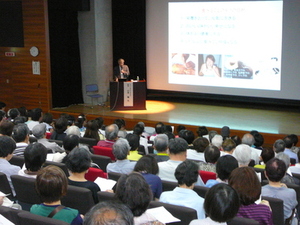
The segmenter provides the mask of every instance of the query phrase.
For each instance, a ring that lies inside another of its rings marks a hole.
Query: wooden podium
[[[145,110],[146,108],[146,82],[144,81],[127,81],[125,82],[110,82],[110,110]]]

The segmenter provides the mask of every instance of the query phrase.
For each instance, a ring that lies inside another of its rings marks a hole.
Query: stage
[[[290,110],[292,109],[281,107],[251,107],[251,105],[246,107],[242,105],[217,105],[205,104],[187,103],[146,100],[146,110],[122,111],[110,111],[109,106],[93,106],[85,104],[72,105],[68,107],[60,108],[53,108],[50,113],[65,113],[76,114],[83,113],[88,117],[95,117],[97,116],[115,118],[123,118],[124,120],[139,121],[163,122],[173,124],[178,124],[196,126],[206,126],[212,128],[220,128],[225,125],[230,127],[233,130],[247,131],[256,130],[263,133],[276,134],[300,134],[300,111],[296,109]]]

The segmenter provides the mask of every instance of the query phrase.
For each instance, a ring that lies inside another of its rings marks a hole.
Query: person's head
[[[275,158],[282,160],[286,165],[287,170],[288,169],[290,165],[290,159],[289,155],[286,154],[282,152],[281,152],[277,154]]]
[[[175,138],[175,134],[171,132],[164,132],[164,134],[166,134],[168,138],[168,140],[173,139]]]
[[[236,146],[235,142],[231,139],[227,138],[229,139],[225,139],[222,144],[222,148],[224,152],[230,153],[233,152],[236,147]]]
[[[118,134],[119,130],[117,125],[116,124],[112,124],[107,126],[106,125],[105,132],[105,136],[107,140],[116,140],[118,138]]]
[[[221,157],[217,160],[216,167],[216,171],[218,178],[224,181],[228,180],[229,177],[231,173],[234,169],[238,167],[238,161],[231,155],[225,155]]]
[[[223,137],[221,135],[217,134],[212,138],[211,144],[215,146],[219,149],[221,148],[223,141]]]
[[[0,110],[0,122],[6,118],[6,112],[2,110]]]
[[[13,108],[9,110],[8,113],[7,112],[9,118],[13,120],[17,117],[20,116],[20,113],[18,109],[17,108]]]
[[[188,144],[192,144],[195,138],[194,133],[192,131],[188,130],[181,130],[179,133],[179,137],[180,137],[186,140]]]
[[[173,130],[173,129],[171,125],[165,125],[164,128],[164,132],[171,132],[172,134]]]
[[[204,157],[206,162],[209,163],[214,163],[212,164],[216,163],[220,156],[220,151],[216,146],[210,145],[208,146],[207,146],[204,152]]]
[[[179,137],[180,138],[177,138],[169,140],[169,153],[174,155],[179,154],[186,154],[186,151],[188,147],[188,143],[184,139]]]
[[[12,137],[17,143],[22,142],[28,142],[29,138],[29,134],[30,132],[28,126],[25,124],[18,124],[14,126],[12,134]]]
[[[230,128],[227,126],[223,126],[221,129],[221,135],[223,138],[224,141],[225,139],[230,137]]]
[[[47,154],[47,149],[43,144],[35,142],[35,143],[30,144],[25,148],[24,153],[25,166],[28,171],[35,172],[41,169],[46,160]]]
[[[124,204],[117,201],[103,201],[94,206],[86,213],[83,221],[83,225],[134,225],[133,215],[130,209]]]
[[[239,166],[248,166],[251,160],[251,150],[250,146],[249,146],[245,144],[241,144],[237,146],[233,153],[233,155],[237,160],[239,164]]]
[[[135,125],[133,129],[133,133],[138,135],[141,136],[144,131],[144,126],[138,123],[138,124]]]
[[[55,122],[55,131],[58,133],[56,134],[60,134],[64,133],[67,128],[68,124],[68,119],[65,117],[62,117],[58,118]]]
[[[36,190],[40,197],[42,202],[47,203],[52,203],[60,200],[67,192],[68,183],[67,178],[63,170],[56,166],[52,165],[40,169],[39,171],[35,182]]]
[[[23,116],[19,116],[15,118],[13,122],[14,124],[15,125],[20,124],[24,124],[27,120],[27,118]]]
[[[122,138],[119,138],[113,145],[113,151],[112,149],[113,154],[117,160],[122,160],[126,159],[128,154],[130,150],[130,146],[127,140]]]
[[[292,148],[294,145],[294,139],[292,138],[295,138],[290,136],[292,135],[287,135],[289,136],[284,137],[283,141],[285,142],[286,148]]]
[[[240,145],[241,143],[241,138],[239,136],[235,135],[233,136],[231,136],[230,140],[231,139],[235,142],[236,146]]]
[[[97,121],[99,129],[102,129],[102,127],[104,123],[104,119],[101,117],[97,117],[95,120]]]
[[[134,168],[134,171],[139,172],[145,172],[147,173],[156,175],[158,173],[159,169],[156,159],[153,156],[149,155],[145,155],[139,159],[136,164]]]
[[[157,152],[165,152],[168,148],[169,140],[167,135],[165,134],[158,134],[154,139],[153,146],[155,150],[156,148]]]
[[[194,162],[190,160],[185,160],[185,161],[178,165],[176,169],[174,174],[176,179],[177,179],[178,183],[179,186],[186,185],[187,187],[191,187],[195,182],[196,184],[199,175],[198,171],[199,169],[198,165]]]
[[[99,141],[100,139],[98,131],[99,129],[98,122],[95,120],[91,120],[86,123],[86,128],[85,132],[84,137],[91,138],[93,138]]]
[[[121,67],[122,65],[123,67],[125,60],[121,58],[119,60],[118,58],[118,63]]]
[[[91,165],[91,155],[86,149],[76,147],[78,148],[73,149],[67,156],[66,162],[65,163],[68,169],[73,173],[79,173],[86,172],[89,168]]]
[[[268,179],[269,180],[273,182],[280,182],[283,177],[285,176],[287,168],[285,162],[277,158],[272,158],[274,159],[269,160],[266,164],[265,174]]]
[[[148,184],[144,178],[140,173],[133,172],[128,175],[123,174],[119,179],[117,185],[115,195],[115,197],[128,206],[131,210],[134,216],[137,217],[143,214],[146,210],[151,200],[153,199],[152,192]]]
[[[206,135],[208,134],[208,130],[205,126],[202,126],[198,127],[198,128],[196,132],[199,137],[203,137],[201,136]]]
[[[155,128],[156,135],[157,134],[159,134],[164,133],[165,129],[164,128],[165,125],[163,124],[165,123],[160,122],[156,123]]]
[[[212,55],[207,55],[206,58],[205,63],[206,61],[206,65],[209,67],[212,67],[214,65],[215,61],[215,57]]]
[[[80,116],[77,117],[77,122],[76,120],[75,125],[79,127],[80,128],[84,127],[86,125],[84,124],[86,120],[86,116],[82,113],[78,115]]]
[[[42,117],[41,122],[47,123],[47,124],[51,125],[53,121],[53,115],[50,113],[44,113]]]
[[[72,135],[70,134],[75,135],[77,135],[75,136],[81,137],[81,135],[79,127],[75,126],[77,125],[71,125],[73,126],[69,126],[66,131],[66,135]]]
[[[261,192],[261,185],[259,181],[258,177],[252,167],[240,167],[233,170],[229,178],[229,185],[235,189],[239,195],[240,199],[242,205],[248,205],[252,204],[257,200],[259,199]]]
[[[115,120],[114,121],[114,125],[115,123],[118,127],[120,131],[121,128],[124,128],[126,124],[124,119],[117,119]]]
[[[277,153],[282,152],[284,151],[286,146],[285,142],[281,139],[279,139],[275,141],[273,146],[273,150]]]
[[[176,129],[177,134],[180,134],[178,133],[182,130],[185,130],[187,128],[183,125],[178,125]]]
[[[4,158],[9,157],[8,159],[9,161],[12,156],[13,151],[16,149],[16,145],[15,141],[11,138],[7,136],[0,136],[0,158]]]
[[[196,150],[198,152],[204,152],[207,146],[209,146],[209,142],[207,138],[200,137],[196,138],[193,142],[194,150]]]
[[[253,135],[255,141],[254,144],[255,147],[261,147],[264,143],[264,137],[259,133],[256,133],[254,134]]]
[[[4,112],[6,105],[6,103],[2,102],[0,102],[0,110],[3,110]]]
[[[211,142],[213,137],[217,134],[218,134],[216,131],[212,130],[211,131],[210,130],[208,134],[209,136],[209,140],[211,144]]]
[[[42,109],[40,108],[34,108],[33,110],[32,108],[30,115],[32,120],[35,121],[39,121],[39,120],[42,116]]]
[[[70,152],[71,151],[76,147],[79,145],[79,137],[77,135],[69,134],[67,135],[66,135],[63,141],[63,148],[64,148],[66,152]]]
[[[11,136],[12,134],[14,125],[13,122],[6,120],[7,121],[2,121],[0,124],[0,134],[8,136]]]
[[[131,148],[129,149],[133,151],[137,150],[140,145],[140,136],[136,134],[135,134],[130,133],[126,135],[126,138]]]
[[[251,147],[254,143],[255,141],[253,135],[249,134],[251,133],[247,133],[243,136],[242,140],[242,144],[245,144]]]
[[[268,148],[263,148],[261,153],[261,157],[265,165],[269,160],[272,160],[270,159],[274,158],[275,154],[273,150],[274,149]]]
[[[27,110],[25,106],[22,106],[18,108],[19,113],[20,111],[20,116],[22,116],[26,117],[27,120]]]
[[[294,134],[290,134],[289,136],[291,139],[293,143],[293,146],[296,146],[298,142],[298,136]]]
[[[46,129],[46,125],[44,124],[39,124],[35,125],[32,129],[32,134],[38,139],[44,138],[45,137]]]
[[[238,194],[233,188],[228,185],[223,183],[219,183],[210,188],[205,195],[204,208],[206,215],[212,219],[212,220],[220,223],[228,221],[232,219],[236,215],[238,211],[240,206],[240,202]]]

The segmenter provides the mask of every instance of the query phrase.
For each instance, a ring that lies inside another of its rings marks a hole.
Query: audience
[[[201,219],[191,221],[190,225],[200,225],[204,224],[209,225],[224,225],[229,221],[234,218],[238,211],[240,206],[239,196],[235,190],[226,184],[218,184],[208,190],[205,196],[204,204],[204,208],[207,218],[201,220]]]
[[[127,134],[126,128],[124,127],[126,127],[126,123],[124,119],[118,119],[114,120],[114,125],[115,123],[118,127],[119,128],[118,137],[125,138]]]
[[[66,133],[65,132],[68,127],[68,119],[66,117],[62,116],[56,120],[54,124],[54,130],[51,134],[51,139],[55,140],[59,140],[63,141],[63,140],[66,135]]]
[[[95,120],[91,120],[87,122],[86,125],[85,133],[84,133],[83,137],[88,138],[92,138],[98,140],[96,141],[100,141],[99,128],[100,128],[97,121]]]
[[[33,127],[37,125],[38,123],[39,125],[39,121],[42,116],[42,109],[40,108],[35,108],[31,110],[29,114],[30,118],[26,123],[30,131],[34,128]]]
[[[153,156],[156,158],[157,162],[161,162],[169,160],[168,148],[169,140],[167,135],[165,134],[158,134],[154,139],[153,145],[154,151],[155,154]]]
[[[66,157],[74,148],[79,146],[79,137],[76,135],[74,135],[70,134],[65,137],[63,141],[63,147],[65,151],[61,153],[59,152],[53,154],[53,156],[52,161],[61,163],[59,162],[65,163],[66,161]]]
[[[59,167],[53,166],[47,166],[39,171],[37,175],[36,181],[35,183],[37,192],[41,198],[42,204],[36,204],[31,207],[30,212],[41,216],[48,217],[56,208],[57,212],[53,215],[49,217],[53,217],[52,218],[76,225],[81,225],[83,221],[82,217],[76,209],[72,209],[61,205],[61,198],[67,193],[67,189],[68,183],[67,178],[65,174]]]
[[[199,162],[199,170],[207,171],[216,173],[216,165],[215,165],[220,156],[220,151],[216,146],[210,145],[208,146],[207,146],[204,152],[204,154],[205,162]]]
[[[208,135],[208,130],[205,126],[202,126],[198,127],[198,128],[196,132],[198,136],[199,137],[203,137],[204,135]]]
[[[285,148],[284,153],[288,155],[291,158],[296,160],[296,163],[300,162],[299,161],[296,153],[294,153],[291,149],[294,145],[294,139],[293,139],[294,137],[290,135],[286,136],[283,140],[285,143]]]
[[[284,152],[286,146],[285,142],[281,139],[279,139],[275,141],[273,147],[273,151],[274,149],[275,154],[277,154],[281,152]]]
[[[295,184],[295,183],[300,184],[299,179],[296,178],[292,176],[292,172],[291,174],[289,167],[290,167],[290,157],[286,154],[283,152],[276,154],[276,158],[282,160],[286,165],[286,173],[282,179],[281,180],[282,183],[286,183],[286,184],[290,183]]]
[[[223,140],[225,140],[229,138],[230,136],[230,128],[227,126],[223,126],[221,129],[221,135],[223,138]]]
[[[223,137],[221,135],[217,134],[212,138],[211,143],[214,147],[215,145],[220,151],[223,141]]]
[[[136,134],[128,134],[127,133],[126,138],[130,146],[130,150],[129,154],[127,158],[131,161],[137,161],[143,156],[141,155],[140,155],[138,151],[140,145],[139,138],[140,140],[140,136]]]
[[[187,160],[178,165],[175,171],[175,176],[179,185],[172,191],[167,191],[162,193],[160,197],[160,201],[166,203],[183,206],[195,209],[197,212],[198,219],[205,219],[205,213],[203,207],[204,199],[198,195],[195,191],[193,191],[194,186],[197,181],[198,177],[198,168],[197,164],[189,160]]]
[[[258,168],[265,169],[266,163],[270,160],[275,157],[275,153],[274,153],[273,149],[269,148],[263,148],[262,151],[260,158],[261,162],[262,160],[261,164],[256,165],[253,167]]]
[[[251,149],[248,145],[242,144],[241,144],[237,146],[233,153],[233,155],[237,160],[239,164],[239,167],[247,167],[249,164],[251,160]]]
[[[139,141],[139,145],[144,146],[145,152],[145,154],[149,154],[148,147],[148,140],[146,138],[142,137],[142,136],[144,129],[143,125],[142,125],[138,123],[139,124],[136,124],[133,130],[133,133],[139,136],[140,137]]]
[[[112,163],[109,163],[106,168],[107,172],[111,172],[128,174],[132,172],[136,163],[137,162],[129,162],[131,161],[127,159],[128,153],[129,155],[130,148],[129,144],[127,140],[122,138],[120,138],[114,143],[112,151],[116,159],[116,162]]]
[[[10,121],[6,120],[4,122],[3,120],[0,124],[0,136],[7,136],[11,137],[12,135],[13,130],[14,126],[14,123]]]
[[[119,130],[117,125],[116,124],[112,124],[108,126],[106,126],[105,131],[105,136],[106,140],[100,140],[97,144],[97,146],[107,147],[112,148],[114,144],[118,138],[118,134]]]
[[[259,162],[259,157],[261,154],[261,150],[253,148],[252,146],[254,145],[255,141],[253,135],[249,133],[247,133],[243,136],[242,140],[242,144],[248,145],[250,147],[251,153],[251,159],[254,160],[255,164],[258,164]]]
[[[189,146],[188,148],[191,149],[193,149],[193,142],[195,138],[194,133],[192,131],[188,130],[182,130],[180,131],[178,136],[182,138],[187,141],[187,142]]]
[[[46,113],[44,114],[43,115],[41,120],[41,124],[42,123],[46,125],[46,130],[49,132],[53,132],[53,115],[50,113]]]
[[[158,122],[157,124],[156,122],[155,129],[155,134],[151,135],[149,139],[151,141],[153,141],[155,137],[159,134],[161,134],[165,132],[165,128],[163,127],[165,127],[164,123],[160,122]]]
[[[194,149],[187,149],[187,159],[201,161],[205,162],[204,152],[207,146],[209,146],[209,142],[208,139],[202,137],[198,137],[193,141],[193,145]]]
[[[29,132],[30,132],[26,124],[18,124],[14,126],[13,131],[12,138],[15,140],[16,144],[16,148],[13,153],[13,155],[18,156],[23,156],[25,148],[28,146],[29,142]]]
[[[221,156],[228,155],[228,154],[232,155],[236,147],[236,144],[232,139],[228,138],[224,140],[221,147]]]

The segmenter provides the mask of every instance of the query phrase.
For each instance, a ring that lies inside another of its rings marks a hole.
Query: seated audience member
[[[112,148],[114,144],[118,138],[118,134],[119,130],[117,125],[116,124],[112,124],[110,125],[105,127],[105,136],[106,140],[100,140],[97,144],[97,146],[107,147]]]
[[[220,151],[223,141],[223,137],[221,135],[217,134],[212,138],[211,144],[214,146],[216,146]]]
[[[216,165],[215,165],[220,156],[220,151],[216,146],[210,145],[208,146],[207,146],[204,152],[204,154],[205,162],[200,162],[199,165],[199,170],[207,171],[216,173]]]
[[[82,113],[77,117],[77,122],[76,120],[75,124],[80,130],[80,132],[84,132],[85,131],[86,123],[87,120],[85,115]]]
[[[30,118],[26,123],[30,131],[34,128],[33,127],[37,125],[38,123],[39,125],[39,121],[42,116],[42,109],[38,108],[33,108],[35,109],[32,109],[29,113]]]
[[[258,132],[256,133],[254,133],[253,136],[255,141],[253,147],[254,145],[254,148],[261,150],[263,150],[263,147],[262,147],[264,143],[264,137]]]
[[[133,214],[134,218],[134,225],[140,225],[150,223],[157,220],[153,216],[146,211],[150,202],[153,198],[151,190],[149,186],[146,181],[141,174],[137,173],[131,173],[128,175],[124,174],[118,179],[115,195],[116,198],[129,207]]]
[[[254,160],[255,164],[259,164],[259,157],[261,154],[261,150],[253,148],[252,146],[254,145],[255,141],[253,135],[249,134],[251,133],[247,133],[243,136],[242,140],[242,144],[248,145],[250,147],[251,151],[251,159]]]
[[[168,148],[169,140],[167,135],[165,134],[158,134],[154,139],[153,145],[154,151],[154,158],[158,161],[156,162],[161,162],[169,160]]]
[[[275,153],[274,153],[273,149],[269,148],[263,148],[262,151],[260,158],[261,162],[262,161],[260,165],[256,165],[253,167],[258,168],[265,169],[266,163],[270,160],[275,157]]]
[[[283,183],[287,183],[300,184],[299,179],[296,178],[292,176],[292,174],[289,168],[290,166],[290,157],[286,154],[282,152],[276,155],[276,158],[282,160],[286,165],[286,173],[282,179],[281,182]]]
[[[5,111],[6,103],[2,102],[0,102],[0,110],[1,110]]]
[[[66,135],[66,133],[65,132],[68,127],[68,122],[67,118],[63,117],[61,117],[57,119],[54,124],[54,130],[51,135],[51,138],[49,138],[55,140],[59,140],[63,141],[63,140]]]
[[[142,135],[144,128],[141,124],[136,124],[133,130],[133,133],[139,136],[140,137],[139,141],[139,145],[140,145],[144,146],[145,152],[145,154],[149,154],[148,147],[148,140],[146,138],[142,137]]]
[[[99,130],[99,126],[97,121],[95,120],[91,120],[87,122],[86,125],[85,133],[84,133],[83,137],[88,138],[92,138],[98,140],[96,141],[100,141]]]
[[[0,123],[4,121],[5,119],[6,121],[6,112],[2,110],[0,110]]]
[[[235,189],[239,195],[240,199],[241,205],[237,214],[238,217],[242,217],[252,219],[257,221],[261,224],[265,225],[269,225],[273,224],[272,217],[272,213],[268,205],[262,203],[258,204],[254,203],[260,198],[261,192],[261,185],[255,172],[253,168],[249,167],[240,167],[233,170],[229,178],[229,185]]]
[[[293,152],[297,154],[299,152],[299,148],[296,146],[298,142],[298,136],[294,134],[291,134],[289,135],[293,143],[293,147],[291,149]]]
[[[26,124],[18,124],[14,126],[13,131],[12,138],[15,140],[16,144],[16,148],[13,153],[13,155],[18,156],[23,156],[25,148],[28,146],[29,142],[29,132],[30,132]]]
[[[19,166],[11,165],[9,162],[13,155],[13,151],[15,150],[16,146],[15,141],[11,138],[7,136],[0,136],[0,172],[6,174],[8,180],[14,195],[15,195],[14,188],[12,184],[10,176],[13,175],[18,175],[19,170],[21,169]]]
[[[65,152],[60,153],[58,152],[54,154],[53,155],[52,161],[56,162],[60,162],[65,163],[67,158],[66,158],[69,153],[76,147],[79,147],[79,137],[76,135],[74,135],[70,134],[65,137],[63,141],[63,147],[65,151]]]
[[[168,140],[170,140],[175,138],[177,137],[173,134],[175,133],[168,132],[164,132],[164,134],[166,134],[168,138]]]
[[[239,167],[247,167],[249,164],[251,160],[251,149],[248,145],[242,144],[241,144],[237,146],[233,153],[233,155],[237,160],[239,164]]]
[[[114,155],[116,159],[116,162],[112,163],[109,163],[107,166],[107,172],[111,172],[128,174],[132,172],[136,163],[137,162],[131,162],[131,161],[127,159],[130,149],[130,148],[129,144],[127,140],[122,138],[119,138],[115,143],[112,150]]]
[[[178,133],[182,130],[186,130],[186,127],[183,125],[178,125],[176,129],[177,134],[180,134]]]
[[[265,174],[269,182],[269,184],[262,187],[262,196],[266,196],[283,200],[284,204],[284,218],[285,220],[289,218],[290,218],[293,213],[293,211],[297,205],[298,204],[295,190],[287,187],[284,183],[281,183],[281,181],[284,176],[286,172],[286,167],[285,163],[281,160],[276,158],[269,160],[266,165],[266,169]]]
[[[236,147],[236,145],[234,141],[232,139],[228,138],[224,140],[221,147],[221,156],[228,155],[228,154],[232,155]]]
[[[198,177],[198,168],[197,164],[189,160],[187,160],[178,165],[175,171],[175,176],[178,182],[178,186],[172,191],[167,191],[162,193],[160,197],[160,201],[166,203],[183,206],[195,209],[197,212],[198,219],[205,219],[205,213],[203,207],[204,199],[198,195],[195,191],[193,191],[194,186],[197,181]]]
[[[142,136],[143,137],[147,139],[148,140],[151,135],[155,133],[155,129],[152,127],[146,127],[144,122],[141,121],[137,123],[140,124],[143,129]]]
[[[53,132],[53,115],[50,113],[46,113],[44,114],[43,115],[41,120],[41,124],[42,123],[46,125],[46,127],[47,132]]]
[[[189,147],[187,148],[189,149],[193,149],[193,142],[195,138],[194,133],[192,131],[188,130],[182,130],[180,131],[178,136],[182,138],[187,141]]]
[[[205,186],[207,187],[211,187],[216,184],[220,183],[224,183],[228,184],[228,180],[231,173],[234,169],[238,167],[238,163],[236,159],[231,155],[227,154],[229,155],[225,155],[219,158],[216,164],[216,168],[217,178],[218,179],[214,180],[211,179],[207,181]]]
[[[131,161],[137,161],[143,156],[139,154],[138,149],[140,145],[139,140],[140,138],[141,137],[136,134],[127,134],[126,136],[126,140],[127,140],[130,146],[130,150],[129,154],[127,158]]]
[[[43,144],[47,149],[51,149],[53,153],[58,152],[64,152],[64,151],[59,145],[54,142],[49,142],[48,138],[47,140],[46,137],[46,125],[44,124],[38,124],[32,128],[32,134],[37,138],[37,142]]]
[[[32,178],[36,178],[38,172],[42,167],[46,160],[47,154],[47,150],[45,146],[39,143],[34,143],[30,144],[25,148],[24,155],[25,166],[24,170],[22,169],[18,172],[18,176],[19,175]]]
[[[235,135],[230,138],[231,139],[235,142],[236,146],[237,146],[241,144],[241,140],[239,136]]]
[[[205,162],[204,152],[207,146],[209,146],[209,142],[208,139],[202,137],[198,137],[193,141],[193,145],[194,149],[187,149],[187,159],[201,161]]]
[[[64,172],[58,167],[50,165],[42,169],[38,172],[35,184],[37,192],[41,198],[42,204],[36,204],[31,207],[30,211],[31,213],[47,217],[52,213],[55,208],[59,211],[50,216],[52,218],[76,225],[81,225],[83,221],[81,216],[78,211],[78,210],[65,207],[61,205],[61,198],[67,193],[67,189],[68,183],[67,178]]]
[[[5,120],[7,121],[2,121],[0,124],[0,136],[7,136],[11,137],[12,135],[13,130],[14,126],[13,122],[9,121]]]
[[[71,174],[68,178],[68,184],[71,185],[87,188],[91,190],[95,204],[96,203],[98,202],[97,192],[101,190],[100,189],[99,186],[95,183],[91,181],[89,181],[85,179],[85,175],[90,167],[92,162],[90,153],[87,152],[86,149],[78,148],[74,148],[68,155],[65,163],[68,169],[71,173]]]
[[[223,126],[221,129],[221,135],[223,138],[223,140],[225,140],[229,138],[230,136],[230,128],[227,126]]]
[[[284,141],[286,146],[285,147],[284,153],[288,155],[291,158],[295,159],[297,164],[299,161],[296,153],[294,153],[291,149],[294,145],[294,143],[293,136],[289,135],[287,136],[282,140]]]
[[[8,116],[8,120],[12,122],[14,122],[15,118],[19,117],[20,115],[20,113],[18,109],[17,108],[13,108],[9,110],[7,114]]]
[[[226,225],[229,220],[233,219],[236,215],[239,209],[240,205],[239,197],[236,191],[232,188],[226,184],[218,184],[213,187],[209,189],[205,196],[204,207],[205,212],[208,217],[204,219],[200,220],[195,220],[191,221],[190,225],[200,225],[204,224],[211,225]]]
[[[208,130],[205,126],[202,126],[198,127],[198,128],[196,132],[198,136],[198,137],[202,137],[206,135],[208,135]]]
[[[169,132],[173,133],[173,129],[171,125],[165,125],[164,130],[164,132]]]
[[[105,132],[106,126],[104,124],[104,119],[102,117],[98,117],[94,119],[97,121],[99,129],[98,131],[99,133],[100,140],[104,140],[106,139]]]
[[[162,192],[162,183],[160,178],[156,175],[158,172],[158,167],[156,159],[152,156],[150,155],[146,155],[139,159],[139,160],[136,164],[133,171],[141,173],[150,187],[151,188],[154,199],[159,199],[160,196]]]
[[[300,174],[300,163],[296,163],[295,166],[293,166],[289,167],[291,173],[293,173]],[[300,151],[297,152],[298,160],[300,157]]]
[[[125,138],[127,134],[127,132],[125,126],[126,128],[126,123],[124,119],[117,119],[114,121],[115,122],[113,123],[117,125],[119,129],[118,136],[119,137]]]
[[[134,225],[133,216],[132,212],[131,211],[125,204],[115,201],[103,201],[91,208],[87,214],[85,214],[83,225]]]
[[[273,149],[275,153],[275,157],[276,155],[277,154],[281,152],[284,152],[285,148],[285,146],[286,146],[284,141],[281,139],[279,139],[275,141],[273,145]]]
[[[15,124],[13,125],[21,124],[25,124],[26,120],[27,120],[26,117],[22,116],[18,116],[20,117],[16,117],[13,122]]]
[[[211,130],[211,132],[210,130],[208,134],[208,138],[211,144],[212,140],[212,139],[217,133],[218,135],[217,131]]]
[[[156,122],[155,129],[155,134],[151,135],[149,139],[150,141],[154,141],[154,138],[159,134],[161,134],[165,132],[164,126],[165,127],[164,123],[160,122],[158,122],[157,124]]]
[[[180,138],[174,138],[176,139],[171,139],[169,142],[169,155],[170,159],[168,161],[160,162],[158,163],[159,169],[159,171],[157,175],[163,180],[175,182],[177,182],[177,180],[175,177],[175,171],[178,165],[182,163],[182,162],[186,160],[186,151],[188,147],[187,143],[184,139]],[[202,179],[198,175],[198,180],[196,184],[196,185],[200,185],[204,186]]]

